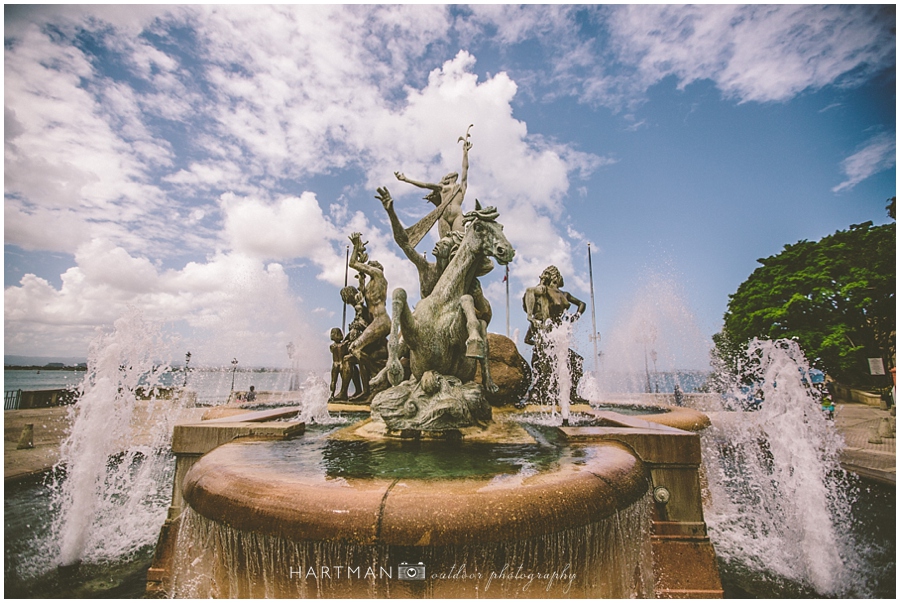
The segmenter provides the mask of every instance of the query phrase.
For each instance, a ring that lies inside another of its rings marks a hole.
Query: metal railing
[[[20,390],[4,391],[4,410],[17,410],[26,409],[47,408],[66,405],[75,403],[78,396],[78,391],[71,389],[37,390]]]
[[[22,391],[21,389],[18,390],[4,391],[4,410],[14,410],[18,409],[20,404]]]

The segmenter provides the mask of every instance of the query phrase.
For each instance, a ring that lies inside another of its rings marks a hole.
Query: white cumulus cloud
[[[700,79],[711,79],[723,94],[740,102],[785,101],[808,89],[816,90],[828,85],[854,84],[871,73],[890,65],[894,55],[892,23],[880,7],[853,5],[705,5],[689,6],[661,5],[625,5],[611,10],[608,24],[617,61],[632,71],[616,81],[607,80],[595,83],[599,101],[621,102],[620,93],[634,98],[665,77],[676,76],[680,89]]]
[[[845,176],[845,179],[831,190],[836,193],[851,189],[867,178],[881,171],[892,168],[896,161],[896,147],[895,136],[882,133],[874,136],[865,143],[860,150],[843,160],[841,164],[841,169]]]

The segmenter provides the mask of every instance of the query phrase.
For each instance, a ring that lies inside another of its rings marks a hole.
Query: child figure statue
[[[346,354],[346,349],[347,345],[343,342],[343,334],[340,328],[331,328],[330,334],[330,338],[332,342],[330,346],[330,351],[332,355],[331,381],[330,388],[330,400],[334,400],[338,379],[341,373],[343,359]]]

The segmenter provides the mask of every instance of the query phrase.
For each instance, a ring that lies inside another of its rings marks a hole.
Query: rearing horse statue
[[[465,383],[474,380],[478,360],[482,363],[483,385],[490,391],[496,391],[487,366],[486,328],[477,317],[473,296],[468,294],[477,271],[486,257],[493,257],[502,265],[508,264],[514,257],[515,251],[503,233],[503,226],[496,221],[499,213],[494,206],[482,209],[476,200],[476,209],[463,215],[466,231],[458,249],[431,293],[410,310],[405,289],[399,288],[394,290],[392,298],[392,327],[389,341],[388,378],[393,386],[400,384],[404,375],[399,356],[400,333],[410,350],[410,368],[413,379],[419,382],[426,371],[456,377]]]

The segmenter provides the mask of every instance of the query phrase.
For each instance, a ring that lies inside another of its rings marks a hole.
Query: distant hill
[[[56,363],[60,363],[66,366],[76,366],[87,362],[86,357],[67,357],[45,356],[32,356],[4,355],[4,366],[45,366]]]

